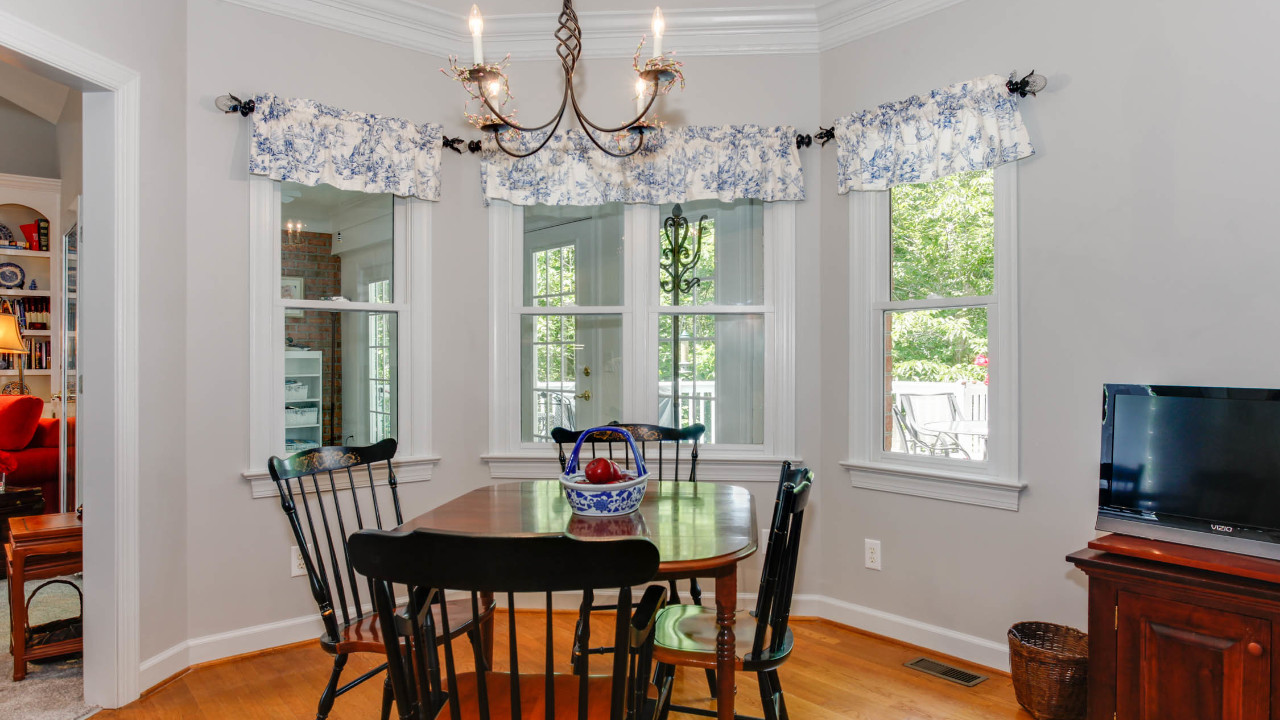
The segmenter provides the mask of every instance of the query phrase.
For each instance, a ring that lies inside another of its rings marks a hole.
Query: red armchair
[[[59,450],[60,420],[41,417],[44,402],[35,396],[0,396],[0,449],[13,453],[18,468],[6,476],[7,484],[14,487],[40,487],[45,503],[46,513],[56,513],[61,511],[59,487]],[[68,418],[68,490],[70,506],[74,506],[75,418]]]

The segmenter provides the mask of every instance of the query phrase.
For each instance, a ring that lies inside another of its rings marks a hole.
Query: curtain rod
[[[1035,96],[1047,86],[1047,79],[1033,71],[1019,78],[1017,71],[1012,72],[1005,84],[1007,91],[1020,97]],[[229,93],[215,99],[215,107],[227,114],[239,113],[243,117],[247,117],[256,110],[255,102],[252,98],[243,100]],[[834,122],[832,127],[819,127],[819,132],[812,134],[798,133],[796,137],[796,148],[801,149],[811,147],[814,141],[818,141],[820,147],[824,147],[835,138]],[[442,136],[442,146],[459,154],[463,154],[461,147],[464,143],[468,152],[474,154],[482,151],[482,143],[478,140],[466,140],[461,137]]]

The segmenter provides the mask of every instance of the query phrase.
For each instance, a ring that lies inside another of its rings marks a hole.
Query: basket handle
[[[643,457],[639,451],[629,431],[623,428],[614,426],[599,426],[582,431],[577,440],[566,464],[565,475],[572,475],[578,472],[578,459],[581,446],[588,436],[598,431],[611,432],[621,434],[630,446],[636,465],[637,477],[644,476],[647,472]]]
[[[65,584],[75,589],[79,597],[80,612],[79,615],[83,617],[83,592],[76,584],[70,581],[62,579],[53,579],[45,582],[35,588],[27,599],[26,606],[29,615],[30,605],[40,591],[49,585],[60,584]]]

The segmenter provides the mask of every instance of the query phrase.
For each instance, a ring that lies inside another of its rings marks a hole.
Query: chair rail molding
[[[726,8],[673,8],[666,10],[668,46],[679,47],[681,57],[753,54],[811,54],[832,48],[948,7],[964,0],[830,0],[826,3]],[[225,0],[230,3],[445,58],[451,54],[465,57],[471,46],[465,16],[412,0]],[[549,42],[558,14],[550,3],[548,12],[485,16],[485,44],[499,55],[509,53],[516,60],[554,59],[554,43]],[[622,58],[634,55],[637,39],[650,25],[649,9],[579,13],[581,24],[590,29],[592,58]]]
[[[102,445],[81,446],[82,461],[97,468],[101,482],[87,500],[102,509],[85,520],[86,590],[96,599],[85,608],[85,701],[92,704],[115,708],[139,697],[140,641],[139,468],[140,464],[139,349],[141,194],[141,77],[136,71],[0,9],[0,46],[100,88],[103,92],[86,92],[85,112],[110,126],[93,140],[110,142],[110,161],[85,176],[85,194],[97,193],[98,201],[84,223],[99,239],[102,291],[84,305],[83,318],[113,330],[92,344],[85,342],[83,367],[100,369],[85,386],[94,394],[92,414],[81,412],[81,417],[110,428]]]

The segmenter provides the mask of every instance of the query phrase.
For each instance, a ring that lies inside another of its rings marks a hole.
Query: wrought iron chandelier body
[[[497,147],[507,154],[519,158],[533,155],[545,147],[561,124],[567,110],[571,109],[586,135],[597,148],[613,157],[625,157],[635,154],[644,146],[644,134],[659,127],[658,123],[645,120],[657,97],[670,89],[678,80],[683,84],[680,63],[658,52],[640,66],[638,47],[634,64],[640,81],[637,85],[640,112],[630,121],[615,127],[607,127],[596,123],[586,116],[579,103],[575,85],[575,75],[582,52],[582,31],[572,0],[564,0],[555,37],[558,44],[556,50],[564,75],[564,86],[560,106],[550,119],[539,125],[525,125],[515,121],[512,113],[502,111],[506,101],[497,97],[505,92],[506,99],[510,99],[502,64],[486,64],[482,62],[479,37],[483,24],[475,7],[472,11],[472,29],[476,52],[476,63],[467,69],[454,66],[454,74],[475,100],[480,100],[488,116],[469,116],[472,122],[483,131],[492,133]],[[503,142],[503,133],[514,132],[520,133],[545,132],[544,136],[532,150],[523,151],[514,149]],[[600,140],[600,135],[613,135],[619,150],[612,149]],[[660,10],[655,13],[655,32],[660,40],[662,17]],[[631,138],[628,146],[623,145],[622,136]]]

